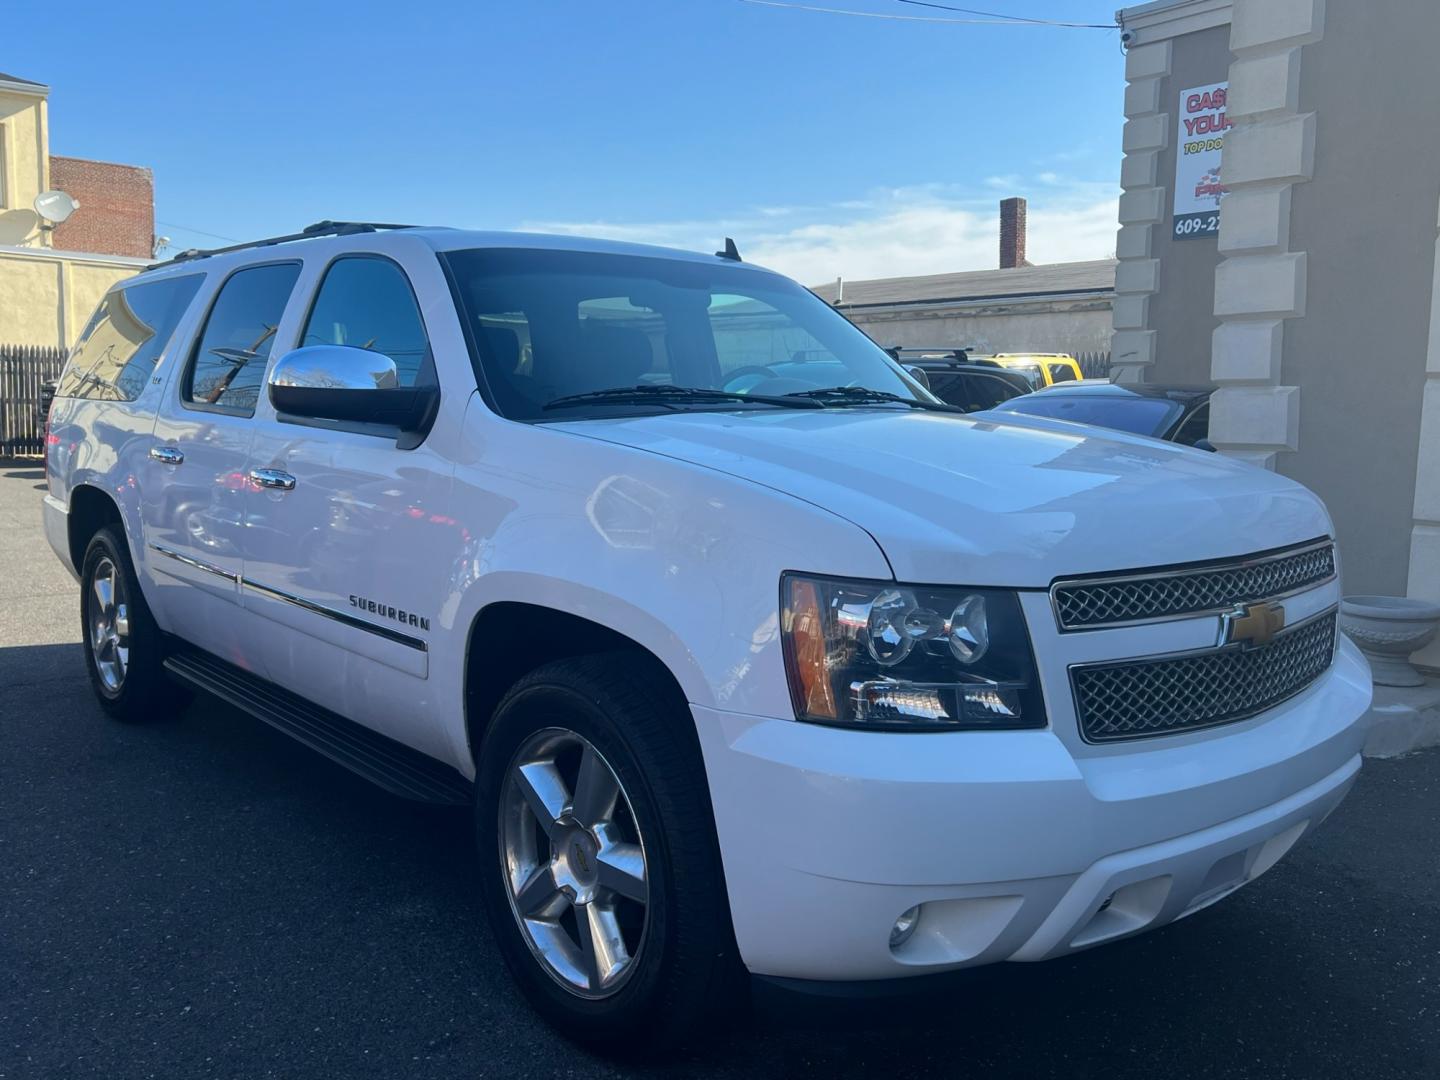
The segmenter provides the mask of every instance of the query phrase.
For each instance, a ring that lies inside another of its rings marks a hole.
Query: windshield
[[[997,406],[996,411],[1015,412],[1110,428],[1141,435],[1160,437],[1166,432],[1182,410],[1180,403],[1160,398],[1066,394],[1040,392],[1012,399]]]
[[[838,387],[855,387],[927,403],[935,400],[856,327],[807,290],[783,277],[738,264],[585,252],[479,248],[444,254],[489,399],[504,416],[521,420],[562,420],[686,409],[774,409],[788,403],[816,407],[815,398],[789,398]],[[860,394],[823,398],[832,407],[904,407]]]

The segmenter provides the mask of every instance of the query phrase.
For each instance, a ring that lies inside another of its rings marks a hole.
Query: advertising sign
[[[1220,204],[1226,189],[1219,183],[1224,133],[1232,124],[1226,114],[1227,82],[1220,82],[1181,91],[1179,98],[1179,119],[1173,216],[1173,237],[1179,240],[1218,236]]]

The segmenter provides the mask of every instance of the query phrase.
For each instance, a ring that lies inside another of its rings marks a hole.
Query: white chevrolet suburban
[[[958,413],[807,289],[725,251],[712,256],[566,238],[327,222],[299,234],[170,260],[112,288],[74,348],[48,418],[44,530],[78,579],[88,672],[104,710],[124,721],[146,720],[195,689],[248,712],[402,797],[473,806],[486,906],[501,953],[534,1006],[573,1036],[617,1047],[671,1042],[758,976],[827,992],[1005,960],[1044,960],[1163,925],[1201,909],[1265,872],[1339,804],[1357,775],[1371,679],[1361,655],[1337,630],[1338,560],[1325,507],[1297,483],[1208,452],[1039,418]]]

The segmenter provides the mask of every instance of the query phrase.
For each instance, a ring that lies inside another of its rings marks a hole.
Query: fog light
[[[918,925],[920,914],[920,906],[917,905],[908,909],[899,916],[892,927],[889,938],[889,945],[892,950],[897,949],[910,939]]]

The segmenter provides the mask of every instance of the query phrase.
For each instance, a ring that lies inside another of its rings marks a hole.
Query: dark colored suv
[[[1031,392],[1030,383],[1022,374],[1009,371],[992,361],[970,358],[966,349],[892,347],[886,350],[912,373],[921,372],[931,392],[948,404],[973,412],[993,408],[1014,398]]]

